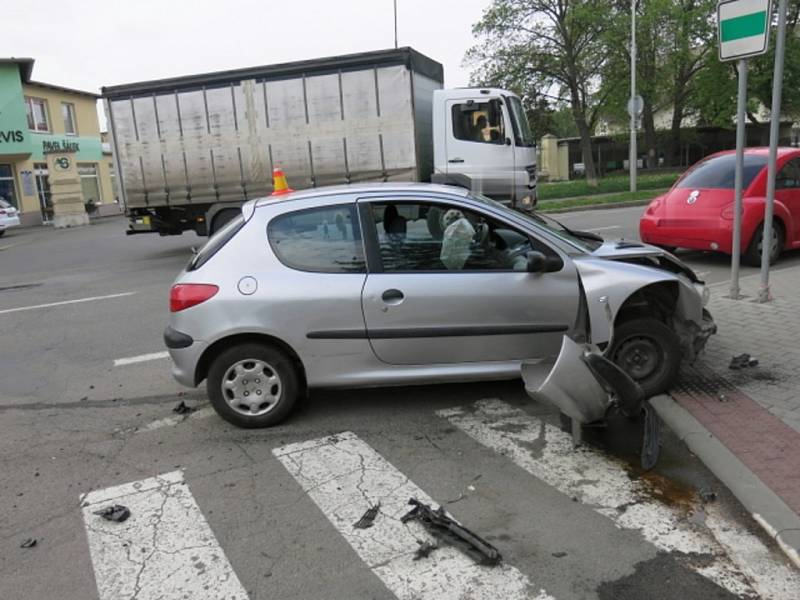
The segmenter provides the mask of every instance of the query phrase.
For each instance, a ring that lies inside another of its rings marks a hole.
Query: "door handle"
[[[450,163],[463,163],[465,162],[464,159],[460,158],[455,158],[447,160]]]
[[[401,303],[404,299],[404,294],[400,290],[394,289],[389,289],[384,291],[381,297],[384,303],[391,305],[397,305]]]

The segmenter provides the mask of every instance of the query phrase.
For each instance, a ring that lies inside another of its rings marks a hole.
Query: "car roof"
[[[252,200],[257,208],[275,203],[283,203],[289,201],[313,198],[319,198],[322,204],[325,204],[326,197],[332,199],[343,194],[371,194],[378,193],[382,194],[409,193],[446,194],[452,196],[466,197],[470,191],[462,187],[414,182],[378,182],[374,183],[333,185],[304,189],[277,196],[268,196]]]
[[[745,154],[750,155],[761,155],[766,156],[769,152],[769,147],[748,147],[744,149]],[[777,154],[779,158],[793,153],[800,153],[800,149],[793,147],[777,147]],[[705,158],[709,158],[719,156],[735,154],[736,150],[725,150],[713,154]]]

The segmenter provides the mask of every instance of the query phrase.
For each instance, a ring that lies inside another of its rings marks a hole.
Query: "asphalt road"
[[[13,230],[0,242],[0,599],[178,598],[170,594],[180,587],[193,598],[545,598],[574,599],[781,598],[782,558],[723,487],[666,431],[659,468],[646,476],[637,467],[639,424],[622,421],[591,435],[589,447],[574,452],[552,409],[529,400],[519,382],[314,392],[285,425],[262,431],[240,431],[216,417],[207,406],[204,389],[186,390],[170,379],[168,359],[159,358],[116,366],[114,361],[161,352],[169,286],[200,237],[125,236],[121,218],[74,230]],[[409,493],[441,503],[460,521],[495,544],[504,556],[501,567],[480,566],[443,543],[426,558],[411,560],[416,543],[427,535],[418,523],[397,524]],[[567,225],[633,239],[639,208],[560,214]],[[684,257],[710,281],[724,280],[724,260],[693,253]],[[127,523],[111,523],[93,513],[113,500],[132,508]],[[354,531],[352,523],[379,499],[382,504],[373,527]],[[186,419],[172,411],[180,401],[200,409]],[[715,491],[716,499],[705,503],[697,493]],[[32,549],[19,547],[28,537],[38,541]]]

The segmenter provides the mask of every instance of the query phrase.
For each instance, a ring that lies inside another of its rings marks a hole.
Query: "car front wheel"
[[[284,420],[292,410],[300,391],[300,386],[296,369],[290,357],[274,347],[255,343],[245,343],[231,347],[219,354],[212,362],[207,377],[207,390],[212,406],[222,418],[242,428],[256,428],[273,426]]]
[[[677,376],[681,361],[681,350],[678,336],[668,326],[653,318],[639,318],[623,322],[615,329],[611,347],[606,355],[641,386],[648,398],[667,391]]]
[[[763,248],[763,240],[764,224],[760,223],[752,237],[751,241],[742,257],[742,262],[748,266],[759,267],[761,264],[761,260]],[[769,255],[769,263],[772,264],[777,260],[781,253],[784,243],[784,234],[781,225],[773,221],[772,226],[772,232]]]

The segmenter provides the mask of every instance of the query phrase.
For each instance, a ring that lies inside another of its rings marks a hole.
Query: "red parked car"
[[[706,157],[686,171],[669,192],[652,200],[640,220],[640,236],[642,241],[669,249],[684,248],[732,253],[732,232],[734,212],[735,151],[725,151]],[[778,148],[776,187],[770,259],[773,263],[784,249],[800,248],[800,148]],[[743,174],[743,207],[741,241],[742,263],[755,266],[760,266],[767,181],[768,148],[749,148],[745,150]]]

